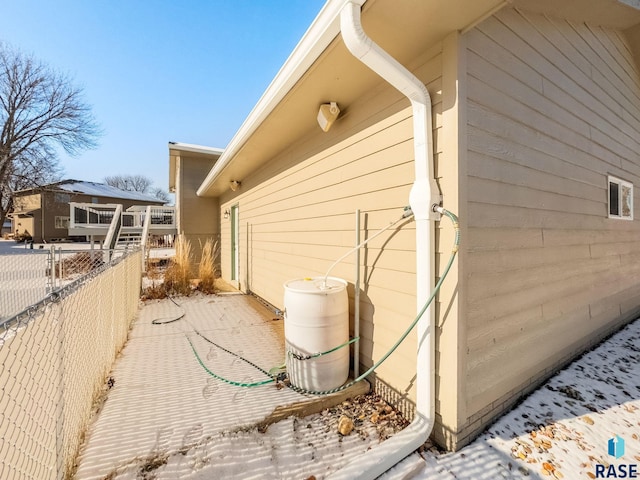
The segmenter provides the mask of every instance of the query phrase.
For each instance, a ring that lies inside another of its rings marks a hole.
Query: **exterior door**
[[[239,282],[239,214],[238,205],[231,206],[231,276],[231,280],[235,282]]]

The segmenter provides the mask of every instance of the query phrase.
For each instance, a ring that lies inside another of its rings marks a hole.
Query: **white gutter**
[[[221,155],[224,151],[224,149],[218,148],[199,145],[191,144],[176,142],[168,142],[169,149],[196,153],[209,154],[215,155],[216,154]]]
[[[366,0],[339,1],[327,2],[285,63],[225,149],[221,156],[202,183],[196,192],[198,196],[204,196],[206,192],[215,182],[218,177],[257,129],[268,116],[307,71],[340,32],[340,13],[344,4],[353,2],[360,6],[364,4]]]
[[[363,31],[360,19],[362,10],[357,2],[348,2],[341,11],[341,33],[347,47],[352,54],[412,101],[413,114],[415,169],[415,179],[410,194],[409,202],[415,218],[416,232],[417,311],[419,312],[427,301],[435,283],[434,259],[433,221],[439,218],[431,210],[432,204],[440,204],[441,197],[433,173],[433,154],[431,104],[430,96],[424,84],[409,71],[370,39]],[[435,415],[434,311],[430,306],[418,323],[417,380],[416,384],[417,396],[415,419],[407,428],[348,464],[328,478],[349,480],[376,478],[417,449],[427,440],[433,427]]]

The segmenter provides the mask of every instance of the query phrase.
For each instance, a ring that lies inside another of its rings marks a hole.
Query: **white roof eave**
[[[367,0],[329,0],[322,9],[255,106],[243,123],[197,190],[197,196],[206,196],[207,191],[211,188],[220,174],[231,162],[235,156],[262,123],[328,46],[340,34],[340,13],[344,5],[350,2],[362,6]]]
[[[224,149],[218,148],[199,145],[175,142],[169,142],[168,146],[170,150],[174,150],[205,154],[221,155],[224,151]]]

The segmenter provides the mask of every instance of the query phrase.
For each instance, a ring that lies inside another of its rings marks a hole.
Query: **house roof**
[[[23,190],[15,192],[15,195],[26,195],[38,192],[43,190],[52,191],[65,191],[71,193],[81,194],[99,197],[104,197],[138,201],[147,204],[163,204],[163,201],[154,196],[138,192],[129,191],[125,191],[109,185],[86,181],[82,181],[69,179],[42,186],[42,187]]]
[[[234,136],[196,192],[201,196],[217,196],[224,192],[231,180],[240,180],[282,151],[295,141],[310,135],[318,129],[316,118],[319,105],[334,100],[346,114],[349,105],[365,92],[383,81],[348,52],[340,36],[339,27],[340,10],[349,0],[329,0],[325,5],[249,115]],[[352,0],[363,7],[362,20],[364,29],[380,46],[405,65],[453,32],[469,29],[504,6],[510,5],[580,22],[586,22],[630,31],[637,29],[638,35],[628,34],[634,52],[640,52],[640,0],[498,0],[434,0],[419,2],[412,0]]]
[[[169,192],[175,192],[176,172],[176,160],[178,156],[187,151],[190,157],[201,158],[211,161],[213,158],[214,162],[222,154],[224,150],[220,148],[184,143],[168,141],[169,153]]]

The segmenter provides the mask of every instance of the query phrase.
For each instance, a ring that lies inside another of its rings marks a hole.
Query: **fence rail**
[[[71,282],[75,281],[118,258],[124,255],[127,251],[119,249],[110,251],[104,250],[68,250],[53,246],[45,250],[25,250],[18,253],[6,253],[0,255],[0,321],[18,313]]]
[[[50,293],[48,276],[46,275],[48,266],[50,262],[49,258],[50,252],[42,250],[25,250],[20,253],[13,253],[0,255],[0,322],[12,315],[37,302]]]
[[[37,253],[29,260],[46,265],[49,258],[49,267],[60,283],[35,304],[0,322],[0,451],[0,479],[32,478],[61,480],[70,477],[82,435],[90,419],[92,404],[102,389],[116,355],[126,340],[130,324],[137,311],[141,277],[141,251],[137,249],[123,252],[109,262],[88,251],[81,252],[80,258],[91,260],[82,268],[69,261],[79,252],[59,253],[59,261],[44,253]],[[4,261],[12,255],[0,257],[1,266],[8,265]],[[87,272],[77,271],[87,267]]]

